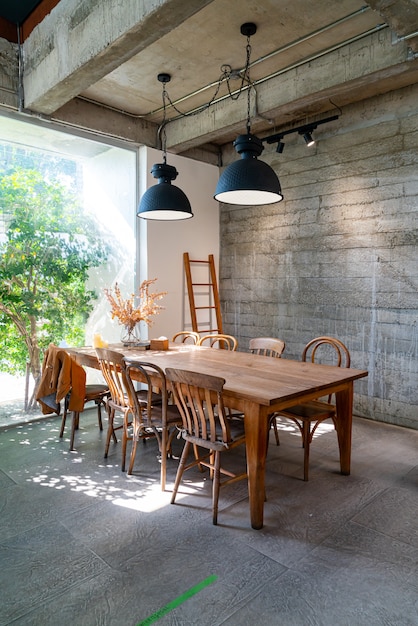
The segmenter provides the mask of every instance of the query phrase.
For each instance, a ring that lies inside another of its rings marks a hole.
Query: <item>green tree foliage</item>
[[[80,209],[73,194],[58,180],[50,180],[38,170],[14,167],[12,171],[0,177],[0,209],[4,232],[0,234],[0,346],[0,370],[12,373],[23,373],[27,368],[37,384],[41,369],[41,355],[50,342],[66,340],[69,345],[80,345],[84,343],[84,326],[97,295],[86,288],[89,270],[102,264],[107,259],[107,250],[92,220]],[[32,398],[26,408],[33,406]]]

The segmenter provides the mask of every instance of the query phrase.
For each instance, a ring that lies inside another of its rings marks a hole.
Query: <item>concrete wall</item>
[[[353,367],[368,369],[369,377],[355,383],[355,414],[418,429],[417,391],[418,383],[417,335],[418,281],[417,219],[418,213],[418,85],[347,107],[338,121],[319,127],[315,133],[317,144],[309,149],[298,135],[289,135],[283,154],[277,154],[271,145],[261,156],[278,172],[285,198],[281,203],[264,207],[246,208],[221,207],[220,286],[225,331],[238,337],[241,350],[246,350],[251,336],[276,336],[286,341],[285,358],[299,358],[304,345],[313,337],[325,334],[339,337],[350,349]]]
[[[157,281],[152,287],[152,291],[168,291],[167,295],[159,302],[165,309],[154,318],[154,322],[148,330],[149,337],[166,336],[170,339],[178,331],[191,328],[188,299],[186,295],[183,260],[183,253],[188,252],[193,259],[207,259],[209,254],[213,254],[218,269],[219,257],[219,206],[213,197],[219,175],[219,171],[217,167],[174,155],[169,154],[167,160],[170,165],[174,165],[179,173],[177,178],[173,183],[185,192],[191,204],[194,217],[184,220],[167,222],[139,219],[137,220],[140,227],[138,256],[139,260],[139,279],[158,277]],[[143,192],[147,186],[153,185],[157,182],[149,173],[153,164],[162,162],[162,152],[142,147],[140,161],[142,170],[140,177],[144,185],[140,191]],[[147,256],[143,253],[147,249]]]

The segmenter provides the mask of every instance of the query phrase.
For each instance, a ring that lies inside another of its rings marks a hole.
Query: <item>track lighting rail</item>
[[[299,126],[293,127],[290,129],[262,138],[261,137],[261,141],[268,144],[272,144],[277,143],[278,145],[277,150],[280,154],[283,150],[284,145],[281,140],[287,135],[297,133],[305,137],[310,135],[318,126],[338,119],[340,115],[334,115],[321,120],[310,123],[307,123]]]

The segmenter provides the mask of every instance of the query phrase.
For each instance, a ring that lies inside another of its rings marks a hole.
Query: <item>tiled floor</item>
[[[82,427],[76,438],[77,452],[68,452],[68,440],[59,441],[59,418],[0,430],[0,625],[44,626],[134,626],[141,624],[204,626],[228,625],[235,626],[323,626],[401,626],[418,624],[418,432],[355,418],[353,437],[352,476],[339,475],[336,434],[326,426],[312,446],[309,484],[302,481],[302,448],[293,428],[281,429],[281,446],[277,448],[271,436],[267,468],[267,497],[264,529],[251,530],[245,480],[221,490],[219,526],[211,524],[210,484],[195,470],[173,506],[168,503],[177,461],[169,461],[168,492],[159,492],[159,466],[154,442],[140,447],[134,477],[128,477],[119,470],[120,444],[115,447],[106,462],[103,458],[104,434],[98,432],[95,411],[86,411],[81,418]],[[233,463],[244,462],[239,449]]]

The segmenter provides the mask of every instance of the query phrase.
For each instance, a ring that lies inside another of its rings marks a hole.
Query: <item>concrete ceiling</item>
[[[25,108],[33,112],[140,143],[160,147],[158,129],[162,120],[162,85],[156,78],[160,72],[172,75],[166,91],[175,106],[167,105],[167,150],[207,160],[246,129],[247,89],[240,91],[242,71],[245,66],[247,41],[240,31],[242,23],[255,22],[258,31],[251,37],[251,130],[261,136],[332,115],[348,104],[415,83],[418,79],[418,0],[315,0],[144,0],[141,4],[135,0],[111,0],[87,3],[75,0],[49,1],[50,12],[38,13],[37,22],[28,25],[23,45]],[[236,95],[228,98],[228,89]]]

